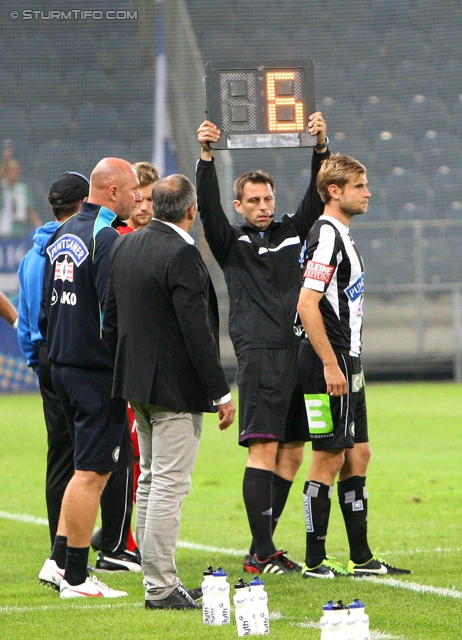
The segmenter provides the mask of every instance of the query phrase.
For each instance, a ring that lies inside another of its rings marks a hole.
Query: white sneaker
[[[91,597],[99,597],[114,598],[128,596],[127,592],[112,589],[105,584],[97,580],[96,576],[86,577],[85,582],[79,585],[70,585],[66,580],[62,580],[60,588],[60,598],[66,598]]]
[[[60,569],[54,560],[48,558],[45,562],[39,574],[39,582],[45,586],[49,586],[58,591],[60,590],[60,586],[64,576],[64,569]]]

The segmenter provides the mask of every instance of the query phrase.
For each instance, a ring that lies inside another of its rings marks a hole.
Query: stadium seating
[[[399,134],[388,131],[382,131],[372,140],[373,158],[373,166],[376,172],[382,174],[389,172],[395,167],[400,167],[409,169],[416,165],[416,154],[412,138],[405,134]]]
[[[458,168],[462,166],[462,140],[460,137],[444,131],[440,133],[433,130],[428,130],[420,141],[421,167],[428,175],[432,175],[439,167],[444,166],[452,168]]]
[[[449,111],[446,105],[441,99],[429,96],[429,97],[419,94],[413,97],[407,104],[406,111],[408,122],[408,130],[413,134],[420,137],[425,131],[438,129],[443,131],[451,128],[451,121]]]
[[[394,100],[386,98],[380,98],[377,96],[369,96],[362,108],[363,128],[366,136],[373,140],[381,131],[388,131],[394,133],[403,133],[407,127],[407,121],[405,117],[405,112],[400,103]]]
[[[462,167],[460,166],[451,168],[447,165],[443,165],[438,167],[433,176],[432,183],[434,194],[435,218],[442,218],[452,217],[456,215],[460,216],[462,212]]]
[[[395,167],[389,175],[385,178],[384,184],[386,191],[386,202],[389,208],[396,214],[402,211],[405,206],[413,205],[417,211],[417,207],[428,205],[432,195],[424,174],[416,170],[411,169],[407,170],[400,167]]]
[[[400,101],[406,102],[417,94],[422,94],[426,96],[438,97],[440,88],[440,80],[438,74],[432,65],[426,62],[405,60],[397,66],[394,75],[394,82],[395,94]]]

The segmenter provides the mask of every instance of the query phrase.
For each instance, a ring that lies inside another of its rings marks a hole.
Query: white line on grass
[[[48,520],[42,518],[38,518],[30,515],[24,514],[16,514],[0,511],[0,518],[5,519],[40,525],[44,525],[48,526]]]
[[[241,556],[247,554],[248,550],[243,550],[210,546],[191,542],[179,541],[177,547],[182,548],[213,553],[219,553],[224,555],[237,556]],[[421,549],[421,548],[406,550],[397,550],[381,552],[381,555],[404,555],[438,553],[457,553],[462,551],[462,548],[448,549],[439,547],[434,549]],[[32,524],[48,526],[48,520],[26,514],[18,514],[0,511],[0,519],[5,519],[19,521]]]
[[[26,613],[42,611],[49,611],[62,610],[64,605],[55,605],[49,605],[27,606],[22,607],[18,606],[0,606],[0,613]],[[78,609],[97,609],[101,610],[108,609],[133,608],[139,608],[145,605],[140,602],[140,603],[106,603],[87,605],[80,605],[68,604],[68,608],[77,610]]]
[[[206,551],[212,553],[218,553],[226,555],[237,556],[242,556],[247,554],[248,550],[229,549],[223,548],[204,545],[196,543],[192,543],[183,541],[178,541],[177,547],[182,548],[191,549],[201,551]]]
[[[365,576],[359,579],[382,585],[410,590],[418,593],[431,594],[458,599],[462,599],[462,592],[458,591],[454,588],[450,589],[446,588],[434,587],[430,585],[424,585],[412,582],[401,581],[390,578],[381,578],[374,576]]]
[[[247,554],[247,550],[230,549],[205,545],[183,541],[179,541],[177,545],[179,548],[192,549],[190,550],[205,551],[211,553],[217,553],[225,555],[240,556]],[[44,525],[48,526],[48,520],[25,514],[17,514],[0,511],[0,518],[38,525]]]

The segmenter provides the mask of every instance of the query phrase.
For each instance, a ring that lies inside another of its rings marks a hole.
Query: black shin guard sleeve
[[[350,558],[356,564],[361,564],[371,560],[372,554],[368,544],[367,533],[367,523],[368,497],[366,489],[366,477],[354,476],[338,483],[338,497],[344,520],[348,538],[350,550]]]
[[[303,496],[306,527],[306,551],[305,562],[309,568],[313,568],[319,565],[326,557],[325,544],[329,520],[333,488],[320,482],[310,481],[306,481],[304,487]]]

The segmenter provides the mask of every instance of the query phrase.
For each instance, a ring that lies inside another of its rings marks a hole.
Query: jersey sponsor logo
[[[364,292],[364,274],[360,274],[362,275],[351,285],[344,290],[350,301],[353,302],[357,300]]]
[[[67,256],[63,262],[56,262],[55,267],[55,271],[54,280],[58,280],[67,281],[73,282],[74,266],[74,262],[67,262]]]
[[[72,292],[62,291],[60,302],[62,304],[67,304],[73,306],[75,306],[77,302],[77,298],[75,293]]]
[[[89,252],[83,241],[78,237],[72,234],[65,234],[59,238],[51,245],[46,249],[51,262],[54,263],[57,258],[62,255],[70,256],[78,268],[88,256]]]
[[[306,264],[305,270],[303,276],[304,278],[308,278],[319,281],[329,284],[335,270],[334,266],[324,264],[310,260],[308,260]]]
[[[57,291],[53,288],[52,294],[51,297],[51,305],[53,305],[57,303],[59,298]]]

